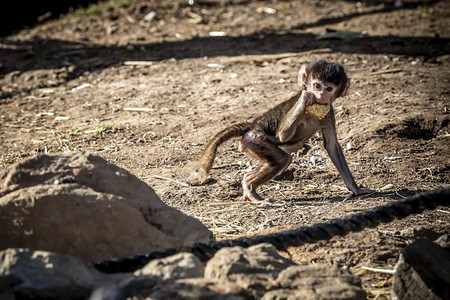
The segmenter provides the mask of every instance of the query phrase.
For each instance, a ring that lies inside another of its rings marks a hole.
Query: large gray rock
[[[25,248],[70,254],[81,258],[90,263],[114,258],[131,256],[164,248],[173,248],[198,242],[206,242],[212,238],[212,233],[197,220],[165,205],[148,185],[125,170],[95,155],[77,152],[68,154],[50,155],[40,155],[11,166],[7,169],[0,172],[0,248]]]
[[[267,291],[271,290],[274,286],[275,279],[278,274],[287,267],[295,265],[295,263],[280,256],[272,244],[260,244],[247,248],[237,247],[221,248],[207,263],[205,269],[205,278],[215,280],[223,280],[232,282],[244,289],[253,297],[260,298]]]
[[[286,268],[295,264],[295,263],[280,256],[272,244],[259,244],[248,248],[236,247],[221,248],[208,262],[205,269],[205,277],[211,279],[229,279],[238,274],[270,274],[274,277],[280,272]]]
[[[393,289],[398,299],[438,300],[443,299],[450,299],[450,234],[442,235],[436,242],[426,239],[418,239],[404,249],[400,258],[395,268],[394,282]]]
[[[166,258],[156,259],[151,261],[141,269],[136,271],[134,274],[137,276],[149,275],[154,276],[158,276],[165,280],[173,280],[189,278],[194,278],[203,277],[204,272],[204,268],[199,258],[197,258],[194,254],[190,253],[178,253],[178,254],[170,256]]]
[[[366,292],[362,289],[360,280],[353,275],[348,270],[343,270],[337,267],[323,264],[313,264],[315,265],[293,266],[282,271],[278,276],[275,282],[276,287],[270,292],[265,294],[263,299],[353,299],[366,299]],[[281,298],[277,295],[283,295]]]
[[[12,299],[32,298],[37,297],[43,299],[86,299],[92,292],[97,287],[107,283],[116,283],[124,280],[127,275],[119,275],[109,276],[101,273],[85,265],[83,261],[75,257],[68,255],[57,254],[44,251],[31,251],[24,249],[7,249],[0,252],[0,299],[7,299],[8,295]]]

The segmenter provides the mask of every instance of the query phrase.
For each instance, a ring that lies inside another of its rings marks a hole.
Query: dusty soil
[[[35,154],[80,150],[93,152],[128,170],[152,186],[165,203],[199,219],[221,239],[312,225],[366,210],[420,192],[449,186],[449,156],[450,1],[403,1],[403,6],[395,8],[394,1],[194,1],[192,6],[183,1],[111,1],[50,21],[0,39],[0,164],[2,168]],[[275,200],[275,204],[258,206],[241,200],[240,181],[244,173],[257,164],[239,153],[236,139],[222,145],[208,184],[192,188],[167,179],[183,181],[181,171],[184,164],[196,158],[212,135],[229,125],[249,120],[298,91],[296,76],[301,65],[318,58],[340,61],[353,79],[349,96],[335,101],[338,135],[353,174],[359,184],[375,189],[377,193],[365,197],[349,198],[342,180],[326,155],[319,135],[310,141],[311,149],[294,155],[294,161],[287,171],[260,189],[262,194]],[[362,266],[393,269],[402,248],[419,236],[434,238],[450,230],[450,211],[447,206],[361,232],[323,242],[290,249],[286,254],[299,263],[326,262],[348,268],[360,277],[371,298],[390,298],[391,275],[363,270]],[[328,29],[345,30],[361,33],[361,37],[353,39],[315,39]],[[127,65],[127,61],[146,61],[147,65]],[[265,56],[296,52],[289,57]],[[210,32],[224,32],[224,36],[210,36]],[[227,68],[220,68],[212,64],[224,64]]]

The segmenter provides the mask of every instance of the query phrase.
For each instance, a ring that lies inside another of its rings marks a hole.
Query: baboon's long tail
[[[210,170],[212,166],[219,146],[228,140],[232,138],[241,136],[250,130],[250,123],[239,123],[226,128],[214,136],[210,142],[207,145],[199,159],[190,163],[185,166],[185,168],[187,175],[186,181],[192,185],[199,185],[205,183],[207,179]]]

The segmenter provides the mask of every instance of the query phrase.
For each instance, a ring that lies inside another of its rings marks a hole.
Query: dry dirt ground
[[[128,170],[153,187],[165,203],[201,220],[220,239],[312,225],[366,210],[420,192],[449,186],[449,157],[450,1],[404,1],[396,8],[393,1],[191,1],[170,1],[110,0],[37,25],[0,39],[0,164],[2,168],[38,153],[52,153],[79,150],[93,152]],[[339,138],[356,181],[361,185],[376,189],[377,193],[365,197],[349,198],[342,180],[323,150],[320,134],[310,141],[311,150],[294,155],[294,161],[287,171],[260,189],[262,194],[275,200],[275,204],[258,206],[241,200],[242,189],[240,183],[243,174],[257,164],[239,153],[237,140],[228,142],[221,147],[208,184],[192,188],[168,179],[183,181],[181,171],[184,164],[198,156],[212,135],[229,125],[249,120],[297,92],[296,75],[301,65],[318,58],[342,62],[352,79],[352,85],[348,96],[335,102]],[[391,275],[363,270],[362,266],[393,270],[401,249],[419,236],[434,238],[450,230],[450,208],[440,208],[372,229],[323,242],[290,249],[285,253],[299,263],[325,262],[348,268],[360,277],[371,298],[390,298]],[[316,39],[330,29],[351,31],[362,34],[355,39]],[[144,65],[129,64],[130,61],[144,61]],[[221,36],[214,36],[214,32],[223,32]]]

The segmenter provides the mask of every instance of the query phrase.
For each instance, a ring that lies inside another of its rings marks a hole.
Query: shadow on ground
[[[3,45],[0,49],[0,76],[16,71],[23,72],[36,69],[57,69],[69,66],[74,66],[66,80],[70,80],[77,77],[87,71],[99,70],[114,65],[120,65],[127,60],[142,60],[159,61],[172,58],[179,60],[191,58],[246,55],[259,54],[273,54],[291,52],[299,52],[326,48],[334,52],[366,54],[388,54],[433,57],[450,53],[449,39],[437,37],[401,37],[389,35],[381,36],[368,36],[351,40],[317,40],[315,35],[303,32],[305,29],[332,25],[364,15],[371,15],[388,12],[397,9],[405,9],[417,7],[418,3],[405,1],[401,8],[395,8],[392,3],[366,12],[354,13],[332,18],[323,18],[313,23],[293,25],[290,30],[277,30],[270,32],[257,32],[245,36],[211,37],[194,38],[185,40],[122,46],[106,46],[49,39],[21,41],[14,41],[5,37],[0,41]],[[429,6],[440,1],[428,1]]]

